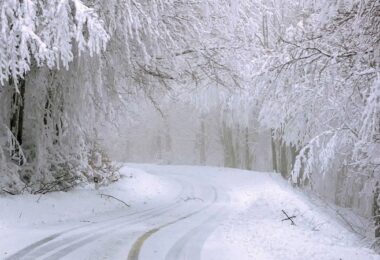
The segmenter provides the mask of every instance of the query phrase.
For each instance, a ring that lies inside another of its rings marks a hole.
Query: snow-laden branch
[[[93,9],[87,7],[79,0],[42,1],[42,0],[35,1],[27,0],[22,1],[15,0],[11,1],[2,1],[0,5],[0,30],[1,34],[0,47],[0,84],[4,85],[11,77],[16,84],[19,78],[23,78],[30,69],[34,60],[38,66],[46,65],[51,68],[55,67],[59,68],[61,62],[67,70],[69,62],[74,60],[73,47],[73,41],[78,46],[79,54],[85,51],[89,51],[90,55],[97,54],[104,50],[109,39],[109,37],[103,26],[103,23]]]

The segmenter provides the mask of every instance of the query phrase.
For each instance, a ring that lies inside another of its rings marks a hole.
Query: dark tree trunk
[[[224,166],[226,167],[235,168],[237,167],[236,162],[235,148],[234,145],[233,131],[224,121],[223,123],[223,135],[224,141],[223,139],[224,145],[224,154],[225,162]]]
[[[293,168],[295,163],[296,157],[297,157],[299,152],[296,147],[297,146],[292,145],[290,148],[291,156],[291,171]]]
[[[246,127],[245,128],[245,169],[250,170],[252,169],[252,156],[250,151],[249,134],[249,130],[248,126]]]
[[[379,184],[377,181],[375,188],[373,206],[373,212],[375,228],[375,238],[380,238],[380,208],[379,197],[380,191]]]
[[[25,79],[20,78],[18,84],[18,90],[20,91],[14,93],[12,99],[11,108],[10,129],[12,133],[15,137],[17,141],[19,146],[21,146],[23,142],[23,124],[24,118],[25,84]],[[15,151],[12,151],[12,157],[13,157],[19,153],[20,148],[17,146]],[[21,160],[18,162],[20,165],[24,163],[20,157]],[[12,79],[11,81],[11,85],[14,85],[12,84]]]
[[[280,146],[280,152],[281,152],[280,156],[280,160],[281,166],[280,164],[281,169],[280,169],[282,177],[287,178],[289,173],[288,170],[288,165],[287,150],[287,146],[283,143],[281,143]]]
[[[205,120],[204,116],[202,116],[201,121],[200,138],[200,163],[201,165],[205,165],[206,163],[206,131]]]
[[[277,163],[276,148],[276,144],[274,138],[274,132],[275,131],[271,130],[271,140],[272,154],[272,158],[273,170],[277,172],[278,170]]]
[[[11,103],[12,109],[11,108],[12,113],[10,123],[10,128],[13,134],[16,138],[19,144],[21,145],[23,140],[23,124],[24,110],[25,88],[25,80],[23,79],[19,79],[19,86],[18,84],[19,92],[14,92],[12,99],[12,105]]]
[[[375,238],[380,239],[380,191],[379,182],[376,182],[374,195],[373,208],[373,213],[375,228]],[[373,137],[373,143],[376,144],[380,144],[380,113],[379,111],[376,115],[377,121],[375,130],[375,134]],[[374,166],[373,172],[374,176],[379,176],[380,172],[380,165],[378,164]]]

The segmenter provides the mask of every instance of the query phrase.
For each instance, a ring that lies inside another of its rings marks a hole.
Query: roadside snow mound
[[[202,255],[209,260],[224,260],[235,259],[246,260],[250,259],[271,260],[279,259],[288,260],[320,259],[329,260],[341,259],[348,260],[364,259],[369,260],[379,260],[380,256],[376,255],[362,243],[357,235],[353,233],[337,218],[333,217],[334,213],[324,208],[303,193],[294,189],[280,177],[270,174],[265,175],[251,172],[252,179],[233,189],[230,194],[235,204],[235,212],[232,216],[208,238],[208,246]],[[293,225],[284,214],[283,209],[290,217],[295,216]],[[217,253],[218,257],[213,256]]]
[[[56,192],[43,195],[36,195],[26,194],[14,196],[8,196],[0,197],[0,234],[4,229],[16,226],[18,228],[27,226],[54,223],[58,221],[60,222],[75,221],[79,219],[85,219],[96,214],[112,211],[122,208],[128,209],[125,204],[109,196],[101,196],[103,194],[112,196],[125,202],[133,208],[138,203],[150,204],[155,200],[166,200],[172,197],[173,188],[175,192],[178,188],[176,184],[157,177],[140,170],[127,167],[124,167],[120,170],[121,176],[120,180],[106,187],[102,187],[95,191],[94,186],[89,186],[82,188],[78,187],[69,192]],[[0,241],[0,246],[2,238],[7,236],[1,236]]]

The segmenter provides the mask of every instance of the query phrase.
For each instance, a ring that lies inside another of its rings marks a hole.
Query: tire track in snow
[[[129,222],[129,221],[116,225],[113,226],[107,229],[88,236],[84,236],[84,238],[80,240],[65,247],[61,249],[57,252],[52,255],[51,255],[44,259],[51,260],[55,260],[61,258],[82,247],[92,242],[97,240],[101,236],[109,234],[109,232],[112,232],[118,230],[125,225],[128,225],[141,223],[150,219],[154,219],[156,217],[166,213],[178,207],[172,206],[170,209],[161,211],[156,214],[152,215],[150,212],[142,217],[140,215],[139,218],[135,221]],[[44,253],[45,256],[48,253]]]
[[[160,226],[150,230],[138,238],[132,246],[127,259],[130,260],[138,260],[143,245],[145,241],[151,237],[153,235],[162,229],[179,222],[183,220],[187,219],[209,208],[213,205],[214,205],[218,198],[218,194],[215,187],[212,187],[213,193],[214,193],[214,197],[213,201],[209,204],[199,209],[177,219],[173,221],[164,224]]]
[[[152,211],[146,212],[147,213],[142,215],[138,215],[133,219],[123,220],[117,223],[112,223],[94,232],[90,232],[93,230],[87,230],[80,234],[71,236],[62,240],[55,241],[52,245],[51,243],[39,248],[32,252],[30,254],[26,259],[35,259],[44,255],[46,255],[63,246],[69,244],[69,245],[61,249],[51,257],[45,259],[57,259],[66,255],[79,248],[84,246],[89,243],[98,239],[102,236],[119,229],[126,225],[137,224],[158,216],[162,215],[163,213],[168,212],[174,208],[174,206],[170,206],[169,208],[165,207],[165,209],[160,211],[155,211],[156,214],[152,215]]]
[[[171,248],[164,259],[169,260],[186,259],[193,260],[200,260],[201,258],[202,247],[203,247],[207,239],[210,235],[216,228],[219,224],[221,220],[227,216],[229,212],[224,205],[219,205],[219,208],[215,209],[211,216],[204,221],[199,225],[189,231],[180,238]],[[222,201],[226,204],[230,202],[230,197],[225,192],[220,192],[219,196],[223,195]]]
[[[147,220],[153,219],[156,217],[161,216],[166,213],[178,208],[177,204],[183,200],[181,195],[176,197],[181,199],[177,201],[169,206],[164,208],[160,208],[153,216],[151,212],[144,214],[142,219],[139,215],[137,220],[132,222],[125,222],[121,223],[116,226],[110,226],[107,230],[103,230],[92,235],[88,236],[88,235],[84,238],[61,249],[57,252],[43,259],[50,260],[55,260],[61,258],[82,247],[94,241],[98,240],[101,235],[106,235],[110,232],[118,230],[126,224],[136,224],[145,222]],[[187,185],[187,188],[191,188],[189,193],[183,192],[180,194],[184,194],[192,196],[194,191],[194,185]],[[49,253],[44,253],[45,255]],[[34,259],[36,258],[31,258]]]
[[[181,192],[177,195],[175,199],[176,201],[164,207],[160,206],[140,211],[133,212],[126,215],[116,217],[111,219],[107,219],[103,221],[99,222],[82,225],[78,227],[71,228],[62,232],[56,233],[46,237],[16,252],[12,255],[4,259],[8,260],[31,259],[35,259],[40,256],[45,255],[60,247],[64,245],[63,242],[68,243],[72,242],[85,236],[92,230],[86,230],[79,235],[72,235],[69,237],[64,239],[64,241],[58,239],[69,233],[82,229],[90,228],[99,230],[99,225],[105,224],[105,226],[101,226],[100,230],[108,229],[112,227],[116,224],[120,225],[131,224],[127,222],[132,220],[123,218],[134,216],[138,218],[141,222],[148,219],[141,219],[141,214],[148,215],[153,217],[164,214],[167,211],[169,211],[179,203],[181,202],[183,196],[189,194],[189,191],[185,190],[190,188],[190,193],[193,192],[194,187],[190,185],[185,186],[183,182],[178,182],[181,187]],[[45,252],[42,254],[35,254],[36,249],[39,253]],[[50,243],[57,239],[53,246]],[[48,251],[44,251],[43,248],[50,250]],[[159,213],[153,215],[151,213]],[[32,256],[28,256],[31,252]],[[113,221],[118,221],[114,224]]]
[[[165,258],[167,260],[187,259],[192,260],[199,260],[201,257],[202,248],[205,242],[209,236],[215,229],[219,225],[218,221],[220,217],[227,213],[225,209],[220,209],[200,225],[196,227],[187,233],[177,241],[167,254]]]

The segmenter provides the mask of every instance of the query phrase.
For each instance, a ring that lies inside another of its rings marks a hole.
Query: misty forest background
[[[380,19],[380,2],[375,0],[251,0],[188,1],[184,0],[0,0],[0,193],[13,194],[28,192],[36,194],[69,189],[79,184],[93,182],[96,176],[104,185],[117,179],[117,170],[111,161],[152,162],[170,164],[190,164],[222,166],[264,171],[276,171],[295,186],[322,197],[325,201],[355,213],[370,223],[354,230],[369,237],[380,237]]]

